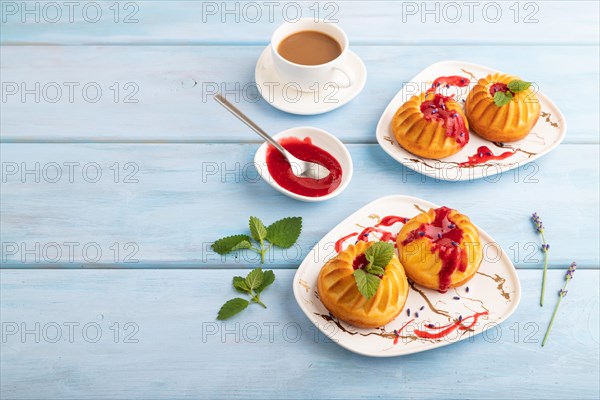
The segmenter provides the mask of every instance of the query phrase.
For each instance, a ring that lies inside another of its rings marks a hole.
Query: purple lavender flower
[[[568,291],[566,290],[560,289],[559,292],[559,296],[561,297],[565,297],[567,295]]]
[[[574,262],[572,262],[569,267],[566,274],[566,279],[568,280],[573,279],[573,275],[576,269],[576,263]]]
[[[541,220],[536,211],[530,216],[536,230],[539,234],[541,236],[542,242],[540,249],[544,254],[544,260],[543,273],[541,293],[540,300],[540,306],[543,306],[545,289],[546,277],[548,258],[549,244],[547,244],[544,234],[544,228]]]
[[[534,212],[532,215],[531,219],[534,224],[535,228],[537,232],[542,233],[544,230],[542,222],[537,212]]]

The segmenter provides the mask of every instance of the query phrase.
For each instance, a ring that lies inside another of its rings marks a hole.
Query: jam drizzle
[[[395,345],[397,344],[400,337],[400,333],[411,323],[415,320],[413,319],[411,319],[411,320],[407,322],[398,330],[394,330],[394,337],[393,344]]]
[[[370,233],[376,232],[381,234],[380,241],[384,242],[395,241],[397,235],[395,235],[390,232],[377,227],[366,227],[359,235],[357,241],[361,241],[368,242]]]
[[[416,229],[410,232],[407,237],[403,240],[402,245],[405,246],[418,239],[425,238],[430,239],[432,252],[437,252],[442,262],[442,267],[438,275],[439,279],[439,284],[438,291],[443,294],[448,290],[451,284],[451,276],[457,270],[463,272],[467,269],[467,264],[460,244],[463,236],[463,231],[459,228],[449,219],[448,215],[452,210],[447,207],[441,207],[434,210],[435,214],[434,221],[428,224],[423,223]]]
[[[442,121],[446,129],[446,137],[454,137],[461,148],[469,141],[469,134],[462,116],[457,112],[447,109],[446,103],[453,100],[454,95],[446,96],[435,92],[442,86],[449,88],[452,86],[457,87],[467,87],[470,83],[470,79],[460,76],[441,76],[434,80],[431,87],[426,92],[427,94],[434,93],[434,99],[424,101],[421,105],[421,110],[426,120]]]
[[[453,101],[453,95],[449,96],[445,96],[436,92],[431,100],[426,100],[421,104],[420,109],[424,117],[428,121],[441,121],[446,129],[446,137],[454,138],[459,146],[464,147],[469,140],[469,134],[462,116],[456,111],[448,109],[446,105],[449,101]]]
[[[462,318],[454,322],[444,326],[436,327],[430,324],[426,327],[431,330],[429,331],[416,329],[414,333],[417,337],[427,339],[441,339],[447,336],[451,333],[457,329],[463,331],[470,330],[477,324],[479,317],[484,315],[488,315],[488,311],[483,311],[485,312],[475,313],[474,315]],[[464,325],[465,321],[470,320],[470,319],[474,320],[468,325]]]
[[[405,217],[395,216],[392,215],[383,217],[375,226],[365,228],[360,233],[354,232],[345,236],[344,236],[336,241],[334,247],[335,252],[338,253],[342,250],[343,243],[350,238],[358,235],[355,245],[359,241],[369,242],[369,236],[373,231],[381,234],[379,240],[385,242],[396,241],[396,235],[379,227],[381,226],[388,227],[393,225],[396,223],[400,223],[405,224],[409,219]]]
[[[517,151],[508,151],[503,153],[499,155],[494,155],[490,149],[486,146],[482,146],[477,149],[477,153],[475,155],[468,157],[468,161],[463,162],[459,164],[459,167],[466,167],[473,166],[485,163],[489,161],[496,160],[502,160],[514,155]]]
[[[358,233],[356,232],[354,232],[339,239],[335,242],[334,249],[336,253],[339,253],[342,249],[343,242],[352,237],[358,235]]]
[[[450,86],[461,87],[465,87],[469,85],[470,81],[469,79],[464,77],[458,76],[451,76],[443,77],[444,76],[436,78],[430,88],[425,93],[432,93],[436,91],[439,87],[444,86],[448,89]]]
[[[395,216],[385,216],[387,217],[383,217],[379,223],[375,225],[376,227],[380,226],[384,226],[388,227],[394,224],[399,222],[400,223],[405,224],[409,219],[405,217]]]

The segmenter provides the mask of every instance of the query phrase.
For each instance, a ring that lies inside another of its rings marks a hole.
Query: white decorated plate
[[[446,61],[431,65],[406,84],[388,105],[378,123],[376,133],[378,142],[389,155],[407,167],[420,173],[440,180],[455,181],[472,180],[496,175],[510,170],[535,160],[553,150],[564,138],[566,130],[566,122],[564,116],[552,101],[540,92],[536,91],[541,107],[540,118],[528,136],[519,141],[508,143],[491,142],[470,131],[470,142],[455,155],[442,159],[430,159],[417,156],[405,150],[397,143],[391,130],[391,123],[394,115],[398,108],[413,96],[427,90],[435,79],[441,76],[459,75],[471,79],[469,87],[462,88],[450,87],[446,93],[455,93],[455,99],[462,103],[466,98],[469,91],[479,79],[498,71],[479,65],[456,61]],[[487,146],[495,156],[508,152],[514,153],[503,160],[495,160],[476,165],[464,166],[460,164],[467,162],[469,157],[475,155],[481,146]],[[523,80],[532,80],[532,77],[522,76]],[[538,89],[534,81],[533,86]]]
[[[410,218],[418,214],[421,209],[438,208],[435,204],[414,197],[396,195],[381,198],[365,206],[343,221],[320,240],[301,263],[294,277],[293,290],[296,300],[305,314],[324,334],[344,348],[359,354],[377,357],[399,356],[433,349],[463,340],[495,327],[509,317],[517,307],[521,296],[520,284],[516,271],[509,258],[487,233],[479,229],[481,243],[484,250],[484,258],[476,275],[462,287],[451,289],[444,294],[411,283],[405,307],[396,319],[385,326],[375,329],[357,328],[333,317],[320,301],[317,289],[317,276],[326,261],[336,255],[336,242],[343,248],[355,242],[358,235],[364,228],[374,226],[382,217],[391,215]],[[449,332],[438,338],[423,338],[422,332],[442,333]],[[403,223],[399,222],[385,229],[396,235]],[[376,240],[377,234],[369,239]],[[491,337],[496,338],[494,331]]]

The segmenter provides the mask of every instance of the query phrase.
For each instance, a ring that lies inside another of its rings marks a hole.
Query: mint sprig
[[[214,251],[221,255],[226,254],[232,251],[243,249],[248,249],[252,248],[249,235],[233,235],[218,240],[213,243],[212,247]]]
[[[365,268],[368,273],[378,276],[382,275],[385,273],[385,269],[379,266],[370,264],[372,265],[369,265]]]
[[[508,88],[511,92],[515,93],[527,90],[531,85],[533,83],[520,80],[515,80],[511,81],[507,84]]]
[[[262,283],[255,289],[253,290],[258,294],[259,294],[267,287],[272,284],[275,280],[275,276],[273,271],[271,270],[266,270],[268,271],[264,271],[263,276]]]
[[[513,100],[513,94],[510,92],[505,92],[499,91],[494,93],[494,97],[493,97],[495,105],[499,107],[503,106],[509,103]]]
[[[362,269],[356,269],[354,273],[355,280],[359,291],[366,299],[370,299],[376,292],[379,287],[380,281],[379,277],[370,273],[366,272]]]
[[[364,268],[355,270],[354,273],[354,277],[359,291],[366,299],[370,299],[376,293],[381,281],[380,277],[384,275],[386,266],[390,263],[394,255],[394,247],[391,243],[381,242],[375,243],[365,251],[365,257],[369,263]]]
[[[240,298],[235,298],[230,300],[223,305],[219,311],[217,318],[219,320],[224,320],[232,316],[237,314],[247,308],[249,304],[247,300]]]
[[[248,307],[251,302],[259,304],[264,308],[268,307],[261,301],[260,296],[263,290],[275,281],[275,276],[272,270],[264,271],[260,268],[256,268],[249,272],[245,278],[240,276],[235,276],[232,281],[232,286],[239,292],[244,293],[250,296],[250,300],[243,299],[238,297],[227,301],[220,309],[217,316],[217,320],[225,320],[239,313]]]
[[[261,264],[264,264],[265,256],[269,249],[273,246],[284,248],[288,248],[295,244],[301,232],[302,226],[302,217],[290,217],[279,220],[266,227],[259,218],[252,216],[249,220],[249,228],[251,237],[244,234],[225,237],[214,242],[211,248],[216,252],[221,255],[227,254],[236,250],[247,249],[254,251],[261,255]],[[252,239],[259,244],[254,246]],[[268,246],[264,243],[268,241]]]
[[[369,262],[369,266],[378,266],[384,269],[391,260],[394,254],[394,247],[392,244],[384,242],[377,242],[370,247],[365,253],[365,257]]]
[[[267,229],[264,225],[262,221],[256,217],[251,216],[249,220],[249,228],[253,239],[257,241],[263,241],[267,236]]]
[[[272,223],[267,229],[267,233],[266,237],[269,242],[278,247],[285,248],[291,247],[297,240],[301,232],[302,224],[302,217],[288,217]]]
[[[244,234],[230,236],[219,239],[212,244],[212,249],[219,254],[224,255],[236,250],[247,249],[257,252],[261,257],[261,264],[264,264],[265,255],[272,246],[287,248],[292,246],[297,240],[302,230],[302,217],[285,218],[275,222],[267,227],[259,218],[252,216],[249,219],[249,227],[250,235]],[[236,291],[249,295],[249,300],[237,297],[226,302],[218,312],[217,319],[222,320],[228,319],[246,309],[250,303],[256,303],[266,308],[265,304],[260,300],[260,294],[275,281],[275,273],[270,270],[264,271],[259,267],[249,272],[246,277],[235,276],[232,281],[232,285]],[[269,244],[265,245],[266,240]]]
[[[504,92],[500,91],[495,92],[493,98],[494,102],[496,106],[501,107],[509,103],[513,100],[515,93],[521,92],[527,90],[533,83],[520,80],[514,80],[507,83],[508,91]]]

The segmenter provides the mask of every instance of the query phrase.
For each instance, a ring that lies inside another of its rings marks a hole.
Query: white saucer
[[[281,82],[280,78],[273,67],[271,48],[270,44],[262,53],[256,65],[255,78],[258,89],[265,100],[274,107],[282,111],[299,115],[313,115],[325,113],[336,109],[346,104],[361,92],[366,82],[367,74],[366,67],[360,58],[353,51],[348,51],[347,62],[354,75],[354,81],[352,86],[345,88],[330,87],[318,92],[299,92],[292,86],[286,87],[286,82]]]

